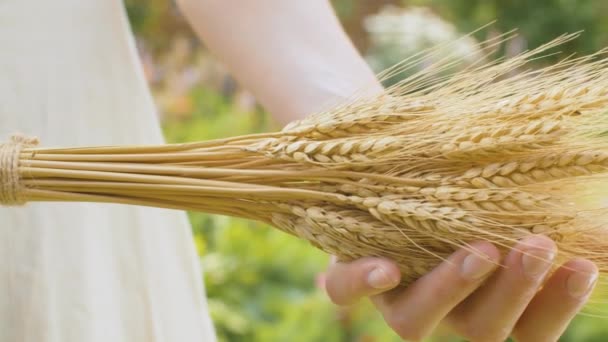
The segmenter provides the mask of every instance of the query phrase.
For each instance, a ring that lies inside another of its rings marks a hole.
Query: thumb
[[[395,287],[399,284],[401,275],[399,269],[395,263],[386,259],[370,257],[366,257],[350,262],[335,262],[329,268],[326,275],[325,287],[329,297],[336,305],[348,305],[358,300],[363,297],[375,295],[389,290]]]

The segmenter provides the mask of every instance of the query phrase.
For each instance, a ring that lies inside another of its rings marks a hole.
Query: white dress
[[[205,302],[200,269],[186,216],[183,212],[129,206],[74,203],[34,203],[21,208],[0,208],[0,341],[64,342],[211,341],[215,339]],[[39,137],[43,146],[62,146],[161,143],[162,139],[153,103],[139,63],[121,0],[0,0],[0,132],[3,140],[16,131]]]

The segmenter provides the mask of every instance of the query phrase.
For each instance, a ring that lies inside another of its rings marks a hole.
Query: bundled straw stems
[[[507,251],[520,239],[531,234],[545,234],[559,245],[559,262],[577,255],[595,261],[603,272],[608,270],[606,229],[601,184],[607,177],[608,151],[606,112],[608,100],[608,61],[602,58],[603,51],[591,56],[572,58],[539,70],[521,71],[526,63],[548,49],[574,38],[571,34],[509,60],[474,64],[449,77],[444,76],[458,61],[446,59],[398,83],[378,96],[363,96],[286,126],[282,131],[208,141],[157,146],[125,146],[58,148],[35,147],[35,141],[17,137],[1,147],[2,203],[19,204],[31,201],[84,201],[117,203],[201,211],[262,221],[305,240],[345,261],[365,256],[388,257],[399,262],[405,286],[426,273],[455,250],[477,240],[488,240]],[[385,78],[411,68],[422,61],[422,54],[384,73]]]

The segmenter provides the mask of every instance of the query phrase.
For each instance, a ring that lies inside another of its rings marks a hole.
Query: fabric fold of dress
[[[182,212],[122,205],[82,203],[35,203],[22,207],[1,207],[0,213],[0,341],[65,342],[214,341],[214,331],[207,311],[200,268],[186,215]],[[121,144],[157,144],[163,142],[154,105],[140,65],[123,4],[120,0],[65,0],[47,1],[25,0],[1,0],[0,8],[0,140],[5,142],[14,131],[39,137],[44,146],[75,146]]]

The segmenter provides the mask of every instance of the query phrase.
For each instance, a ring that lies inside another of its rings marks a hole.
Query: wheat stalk
[[[556,263],[578,255],[596,262],[603,273],[608,273],[607,231],[601,221],[608,218],[602,200],[590,201],[602,197],[601,183],[607,179],[608,153],[606,106],[608,102],[608,61],[599,54],[564,61],[543,69],[514,73],[530,60],[575,36],[569,35],[509,60],[477,64],[448,78],[440,75],[457,63],[447,58],[374,97],[364,96],[286,126],[281,132],[242,136],[202,142],[156,146],[112,146],[64,148],[37,148],[36,141],[18,136],[0,148],[0,203],[21,204],[32,201],[81,201],[117,203],[201,211],[264,221],[346,261],[366,256],[385,256],[400,263],[404,286],[419,278],[457,249],[479,239],[491,241],[504,250],[511,249],[518,240],[531,234],[544,234],[555,240],[561,253]],[[416,58],[384,73],[389,78],[420,60]]]

